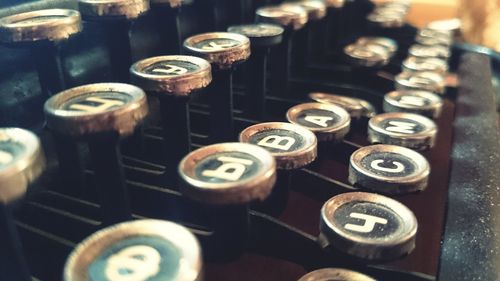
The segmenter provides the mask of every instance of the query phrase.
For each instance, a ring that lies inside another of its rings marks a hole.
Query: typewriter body
[[[459,42],[456,21],[440,22],[420,30],[404,21],[410,2],[394,1],[376,5],[369,1],[171,0],[58,0],[25,2],[7,1],[0,5],[0,213],[0,280],[68,280],[241,280],[500,280],[500,151],[491,66],[498,63],[498,53]]]

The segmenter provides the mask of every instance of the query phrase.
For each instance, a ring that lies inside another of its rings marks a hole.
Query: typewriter
[[[0,281],[80,281],[84,280],[135,281],[172,280],[186,281],[311,280],[500,280],[500,178],[500,148],[492,79],[499,55],[492,51],[460,43],[456,21],[433,22],[421,30],[404,22],[411,2],[398,0],[375,4],[367,0],[282,1],[258,0],[101,0],[3,1],[0,5],[0,92]]]

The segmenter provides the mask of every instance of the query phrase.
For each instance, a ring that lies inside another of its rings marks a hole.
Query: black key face
[[[182,75],[195,72],[201,69],[199,65],[187,61],[173,60],[168,60],[164,61],[160,61],[153,64],[143,69],[143,73],[154,75],[163,75],[161,76],[168,75],[175,76]]]
[[[12,23],[16,24],[31,25],[42,24],[55,21],[66,18],[68,16],[62,15],[42,15],[38,16],[35,16],[30,18],[20,19],[16,21],[12,22]]]
[[[233,39],[227,38],[212,38],[210,39],[202,40],[202,41],[194,43],[193,47],[204,51],[223,51],[223,50],[235,47],[241,44],[239,41]]]
[[[299,124],[306,127],[315,128],[326,128],[335,126],[339,122],[341,118],[336,114],[332,112],[327,110],[317,109],[306,109],[298,114],[295,121]]]
[[[401,234],[402,226],[404,223],[401,218],[392,210],[382,205],[370,202],[354,201],[341,205],[333,214],[333,222],[344,231],[352,235],[372,240],[384,240]]]
[[[275,25],[265,24],[252,24],[248,25],[243,25],[230,27],[227,31],[237,33],[244,35],[248,37],[269,37],[278,36],[285,32],[283,28]]]
[[[212,183],[218,183],[242,181],[255,177],[261,170],[263,166],[262,162],[255,157],[247,153],[241,152],[222,152],[216,154],[210,155],[204,159],[200,160],[194,170],[195,175],[199,180]]]
[[[9,139],[4,139],[0,134],[0,170],[8,167],[12,164],[16,162],[20,157],[20,156],[24,154],[26,150],[24,146],[23,145],[19,143]]]
[[[410,135],[420,133],[426,130],[426,126],[420,123],[413,120],[402,118],[386,118],[388,119],[381,120],[378,124],[378,126],[389,132],[394,133]]]
[[[91,93],[79,95],[69,99],[60,105],[61,109],[69,111],[74,111],[90,113],[94,113],[110,111],[123,106],[127,104],[133,100],[132,96],[126,93],[120,92],[93,92]]]
[[[154,281],[175,280],[178,275],[181,265],[182,256],[178,248],[170,242],[159,237],[151,236],[137,236],[122,240],[110,246],[104,251],[89,265],[87,273],[90,280],[101,281],[126,280],[143,280]]]
[[[266,149],[272,153],[281,153],[292,152],[297,151],[305,147],[306,143],[304,137],[297,133],[289,130],[281,129],[270,129],[261,131],[255,134],[249,138],[249,143],[255,144],[260,146]]]
[[[360,163],[363,168],[371,173],[382,176],[387,177],[403,177],[408,176],[416,172],[416,164],[410,158],[400,154],[388,152],[374,152],[369,154],[362,158]]]

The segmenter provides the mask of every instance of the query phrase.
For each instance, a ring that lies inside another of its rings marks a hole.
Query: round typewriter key
[[[106,35],[107,44],[112,71],[115,79],[120,82],[128,82],[129,76],[129,68],[132,63],[132,54],[130,40],[130,31],[132,22],[149,10],[149,1],[145,0],[78,0],[79,9],[86,21],[97,22],[99,26],[103,29]]]
[[[358,272],[340,268],[322,268],[324,269],[319,269],[308,273],[300,278],[298,281],[376,281],[376,280],[368,276]]]
[[[284,29],[280,26],[272,24],[258,24],[253,24],[232,26],[228,28],[228,32],[238,33],[247,36],[251,42],[251,56],[246,64],[245,86],[248,94],[246,95],[247,99],[245,101],[249,115],[252,117],[260,120],[264,119],[265,109],[266,104],[265,100],[267,73],[267,60],[270,47],[275,46],[281,43],[283,38]]]
[[[350,157],[349,176],[349,182],[353,185],[383,193],[396,194],[401,194],[424,190],[427,186],[428,178],[430,171],[430,167],[426,159],[419,153],[409,149],[400,146],[390,145],[373,145],[361,148],[354,152]]]
[[[95,180],[100,197],[104,224],[130,219],[130,213],[127,194],[124,181],[123,168],[121,164],[121,158],[118,146],[120,138],[131,135],[134,131],[144,120],[148,112],[146,97],[142,90],[132,85],[116,83],[100,83],[76,87],[62,92],[50,98],[45,104],[44,108],[48,127],[58,135],[62,135],[70,138],[87,140],[95,172]]]
[[[412,72],[425,71],[429,71],[436,72],[440,74],[445,75],[448,70],[448,66],[446,61],[439,58],[430,58],[414,57],[410,56],[403,61],[402,64],[403,71]]]
[[[362,192],[351,192],[334,196],[325,203],[321,210],[320,231],[324,243],[333,247],[338,250],[358,258],[375,261],[391,260],[399,258],[411,252],[414,248],[417,229],[417,221],[414,214],[407,207],[395,200],[381,195]]]
[[[63,9],[47,9],[17,14],[6,17],[0,19],[0,42],[9,46],[25,46],[30,49],[32,58],[35,63],[40,82],[42,93],[47,96],[54,94],[66,88],[66,83],[63,72],[63,65],[61,61],[60,50],[60,43],[68,39],[82,30],[82,25],[79,11]]]
[[[453,39],[447,34],[440,33],[438,32],[426,31],[424,32],[420,31],[415,38],[415,41],[419,44],[429,46],[434,46],[439,45],[447,47],[447,48],[451,46],[453,42]]]
[[[22,249],[22,247],[12,213],[12,204],[19,199],[26,193],[28,186],[40,176],[45,167],[45,158],[38,137],[32,133],[23,129],[13,128],[0,128],[0,249],[0,261],[2,264],[2,277],[8,278],[5,280],[15,280],[30,281],[31,279]]]
[[[79,9],[83,16],[90,18],[113,17],[117,17],[129,19],[134,19],[138,17],[144,13],[149,10],[149,1],[143,0],[108,0],[104,1],[100,0],[78,0]]]
[[[344,7],[346,1],[344,0],[324,0],[324,2],[327,6],[329,8],[336,8],[338,9]]]
[[[256,207],[265,212],[275,215],[279,214],[285,209],[288,199],[288,194],[292,171],[307,165],[315,160],[317,155],[317,139],[314,133],[303,127],[295,124],[275,122],[257,124],[246,128],[240,134],[240,142],[255,144],[264,148],[270,152],[276,160],[278,171],[277,181],[274,189],[268,200]]]
[[[231,256],[238,255],[245,243],[248,232],[248,204],[257,201],[262,201],[269,196],[276,180],[276,162],[270,153],[259,146],[242,143],[221,143],[204,147],[190,153],[182,160],[179,166],[179,172],[181,180],[181,190],[184,195],[207,206],[211,218],[208,227],[212,228],[215,234],[211,243],[211,253],[218,253],[218,256]]]
[[[204,147],[190,153],[182,160],[179,166],[179,171],[182,181],[182,192],[187,196],[197,201],[209,204],[217,204],[228,205],[245,204],[256,200],[261,201],[265,199],[270,193],[275,181],[276,173],[276,164],[272,155],[267,151],[259,146],[242,143],[222,143]]]
[[[408,54],[411,56],[421,58],[439,58],[445,60],[449,58],[451,54],[449,49],[443,46],[438,45],[430,46],[416,44],[411,46],[408,50]]]
[[[309,21],[314,21],[323,19],[326,15],[327,12],[325,3],[323,1],[313,0],[303,0],[305,1],[289,2],[285,2],[279,6],[287,8],[288,7],[289,7],[293,9],[293,6],[298,6],[302,8],[307,12],[307,16]]]
[[[356,44],[357,45],[375,45],[380,46],[386,49],[390,55],[391,56],[393,56],[398,50],[398,46],[397,42],[389,38],[383,37],[361,37],[357,39]]]
[[[210,137],[212,142],[218,142],[232,140],[234,136],[233,125],[233,107],[232,78],[233,66],[248,59],[250,55],[250,41],[247,37],[237,33],[219,32],[213,32],[196,35],[188,38],[184,42],[184,47],[187,51],[205,59],[211,63],[214,68],[213,73],[213,81],[207,92],[212,93],[210,108],[210,127]]]
[[[158,97],[160,102],[160,109],[163,131],[164,145],[166,154],[164,158],[167,169],[166,176],[167,179],[175,179],[177,175],[177,166],[180,161],[191,149],[191,144],[189,114],[189,97],[192,92],[206,87],[211,81],[211,67],[209,62],[201,58],[189,56],[161,56],[144,59],[131,66],[131,81],[149,93]]]
[[[445,79],[442,74],[434,72],[426,71],[420,72],[402,72],[395,77],[395,85],[397,90],[421,90],[428,91],[439,94],[444,94],[446,87],[445,83]]]
[[[290,90],[289,80],[291,76],[292,55],[294,38],[296,31],[303,28],[306,24],[308,20],[307,11],[298,5],[290,5],[286,6],[268,6],[262,7],[256,10],[256,21],[263,23],[271,23],[281,25],[285,30],[283,37],[283,42],[271,50],[270,61],[270,71],[271,81],[270,89],[271,93],[276,96],[286,96]]]
[[[198,281],[202,280],[202,257],[199,242],[191,232],[182,226],[168,221],[154,220],[139,220],[118,224],[108,227],[93,234],[79,244],[68,257],[64,268],[63,279],[67,281],[112,280],[157,280]]]
[[[284,30],[281,26],[273,24],[255,23],[257,24],[251,24],[231,26],[228,28],[228,32],[233,33],[237,33],[245,36],[250,39],[252,48],[256,46],[261,47],[270,47],[278,44],[282,42]],[[254,54],[252,51],[252,57]]]
[[[426,29],[428,29],[440,32],[446,33],[452,35],[457,35],[460,31],[462,24],[461,20],[457,18],[453,18],[453,19],[433,21],[427,24]]]
[[[405,22],[405,16],[399,12],[395,11],[389,11],[383,12],[379,11],[375,11],[373,12],[367,16],[367,20],[371,23],[375,25],[379,26],[383,28],[399,28],[403,26]]]
[[[437,126],[432,120],[418,114],[399,112],[391,112],[377,115],[369,120],[368,127],[368,140],[372,143],[377,143],[398,145],[417,150],[425,150],[434,146],[437,130]]]
[[[314,134],[310,131],[300,126],[294,124],[277,122],[271,122],[258,124],[245,128],[240,134],[240,142],[255,144],[268,150],[276,159],[278,168],[288,170],[300,168],[312,162],[316,157],[317,140]]]
[[[418,114],[432,118],[438,118],[441,114],[443,103],[442,99],[437,95],[433,93],[425,91],[394,91],[384,95],[384,101],[383,108],[385,112],[405,112]]]
[[[370,118],[376,115],[375,107],[368,102],[364,100],[352,97],[331,94],[325,93],[314,92],[309,94],[309,98],[317,102],[321,103],[337,105],[343,108],[350,114],[351,118],[356,119],[363,117]]]
[[[319,141],[341,141],[349,131],[350,127],[350,116],[348,112],[341,107],[332,104],[316,103],[303,103],[305,104],[300,104],[291,108],[287,112],[287,118],[289,122],[302,126],[313,132]]]
[[[378,67],[386,65],[390,59],[390,54],[388,50],[384,46],[372,44],[366,45],[356,43],[348,45],[344,49],[344,54],[348,57],[349,61],[356,65],[366,67]]]
[[[260,8],[256,10],[256,20],[257,22],[278,24],[279,25],[296,30],[300,29],[304,27],[308,20],[308,15],[307,11],[303,8],[297,5],[289,5],[285,6],[268,6]]]

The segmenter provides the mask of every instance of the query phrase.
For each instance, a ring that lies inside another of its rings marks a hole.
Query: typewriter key
[[[232,26],[228,28],[228,32],[236,33],[244,35],[250,39],[251,45],[251,56],[246,64],[245,86],[248,98],[245,101],[249,115],[254,118],[260,120],[264,119],[265,109],[266,104],[265,100],[267,73],[267,60],[270,47],[280,44],[283,38],[284,29],[278,25],[270,24],[250,24],[244,25]]]
[[[178,169],[182,182],[182,187],[181,191],[188,197],[200,202],[209,204],[232,205],[245,204],[256,200],[261,201],[265,199],[270,193],[276,179],[276,162],[270,153],[261,147],[254,145],[242,143],[221,143],[208,146],[195,150],[182,159]]]
[[[424,32],[420,31],[415,38],[416,43],[423,45],[430,46],[434,46],[438,45],[443,46],[448,48],[452,45],[453,41],[453,40],[449,35],[437,32],[426,31]]]
[[[211,81],[211,67],[209,62],[201,58],[189,56],[160,56],[145,59],[135,63],[130,69],[131,75],[131,81],[143,89],[149,94],[157,96],[160,102],[160,112],[162,120],[163,134],[165,150],[166,154],[164,158],[167,169],[166,175],[169,179],[173,180],[177,178],[177,166],[180,161],[191,149],[190,127],[189,116],[189,97],[192,92],[206,87]]]
[[[188,281],[202,281],[202,256],[199,243],[195,236],[186,228],[173,222],[157,220],[138,220],[114,225],[99,231],[90,236],[79,244],[68,257],[64,269],[63,277],[64,281],[113,280],[165,280]]]
[[[433,30],[436,31],[449,34],[450,36],[454,36],[461,32],[460,31],[462,24],[461,20],[457,18],[452,18],[454,19],[442,20],[433,21],[429,23],[428,23],[425,29]]]
[[[95,170],[95,179],[100,198],[104,224],[130,219],[130,214],[127,192],[124,181],[123,168],[121,164],[121,158],[118,146],[120,138],[131,135],[137,126],[142,123],[148,112],[146,97],[142,90],[132,85],[116,83],[99,83],[75,87],[62,92],[50,98],[45,104],[44,108],[48,127],[56,133],[75,139],[82,139],[88,142],[93,166]]]
[[[375,10],[374,12],[370,13],[367,17],[368,22],[369,22],[374,25],[378,26],[382,28],[399,28],[403,26],[405,22],[405,15],[398,11],[387,11]]]
[[[437,95],[433,93],[425,91],[392,91],[384,96],[383,108],[385,112],[405,112],[423,115],[432,118],[438,118],[441,114],[443,103],[442,99]]]
[[[260,8],[256,10],[256,20],[257,22],[278,24],[284,27],[293,29],[294,30],[298,30],[304,27],[308,20],[308,15],[306,10],[297,5],[287,5],[283,6],[268,6]]]
[[[132,63],[132,54],[129,35],[132,22],[147,11],[149,10],[149,1],[145,0],[108,0],[104,1],[94,0],[78,0],[79,9],[85,20],[98,23],[104,30],[106,34],[107,42],[112,70],[116,80],[123,82],[127,82],[129,78],[129,68]]]
[[[257,124],[246,128],[240,134],[240,142],[255,144],[266,149],[273,155],[276,160],[278,171],[278,176],[276,185],[268,200],[259,207],[262,211],[276,215],[282,212],[286,206],[288,198],[288,193],[291,177],[291,171],[305,166],[314,161],[317,155],[317,138],[313,133],[305,128],[295,124],[275,122]]]
[[[191,53],[207,60],[213,65],[213,81],[207,91],[212,95],[210,107],[211,127],[210,137],[212,142],[219,142],[233,139],[233,109],[232,78],[233,66],[247,60],[250,55],[250,41],[247,37],[237,33],[219,32],[213,32],[196,35],[188,38],[184,42],[184,48]]]
[[[351,118],[356,119],[363,117],[370,118],[376,115],[376,111],[373,105],[368,102],[364,100],[352,97],[331,94],[325,93],[314,92],[309,94],[309,98],[315,101],[320,103],[331,104],[339,106],[343,108],[350,114]]]
[[[340,9],[340,8],[344,7],[346,1],[344,0],[324,0],[324,2],[327,6],[329,8],[335,8]]]
[[[358,272],[340,268],[322,268],[324,269],[319,269],[308,273],[300,278],[298,281],[376,281],[376,280],[368,276]]]
[[[391,145],[374,145],[361,148],[354,152],[350,157],[349,174],[349,182],[354,185],[364,188],[374,190],[378,192],[392,194],[400,194],[423,190],[427,187],[428,178],[430,171],[430,167],[426,159],[419,153],[403,147]]]
[[[207,208],[210,215],[209,227],[214,231],[213,240],[210,244],[211,249],[208,254],[217,253],[218,256],[232,257],[240,253],[245,244],[248,233],[248,203],[265,200],[270,194],[276,180],[276,162],[270,153],[259,146],[241,143],[220,143],[201,148],[188,154],[181,162],[179,166],[179,171],[181,182],[181,192],[189,198],[201,203]]]
[[[373,261],[393,260],[408,254],[415,248],[415,240],[417,229],[417,221],[414,214],[407,207],[395,200],[381,195],[362,192],[351,192],[334,196],[325,203],[321,209],[320,226],[320,240],[324,246],[331,246],[336,249],[357,258]]]
[[[308,15],[305,9],[297,5],[290,5],[286,6],[270,6],[262,7],[256,10],[256,22],[277,24],[283,27],[285,30],[282,43],[271,50],[270,63],[271,80],[270,90],[273,95],[282,96],[286,96],[289,92],[289,80],[291,76],[292,46],[293,44],[295,31],[303,28],[308,20]]]
[[[289,7],[293,10],[293,6],[298,6],[302,8],[307,12],[307,16],[309,21],[314,21],[323,19],[326,15],[327,12],[325,3],[321,1],[315,0],[303,0],[305,1],[290,2],[286,2],[280,5],[281,7],[285,7],[285,8]]]
[[[377,143],[397,145],[417,150],[425,150],[433,147],[434,145],[437,132],[437,126],[432,120],[418,114],[399,112],[392,112],[376,115],[370,119],[368,125],[368,140],[372,143]]]
[[[365,45],[363,46],[372,45],[376,45],[381,46],[386,49],[391,57],[395,55],[398,50],[398,46],[397,42],[389,38],[383,37],[361,37],[356,40],[356,45]]]
[[[58,9],[47,9],[17,14],[6,17],[0,19],[0,42],[12,46],[26,46],[30,48],[33,60],[35,63],[41,86],[42,93],[47,96],[52,95],[66,88],[60,52],[60,43],[81,31],[82,27],[80,13],[74,10]]]
[[[319,141],[341,141],[349,131],[350,127],[350,115],[342,107],[331,104],[319,103],[305,103],[294,106],[287,111],[287,118],[290,123],[296,124],[306,128],[314,133]]]
[[[20,239],[15,225],[11,207],[14,202],[23,197],[27,190],[28,186],[40,176],[45,167],[45,158],[38,137],[32,133],[23,129],[13,128],[0,128],[0,250],[0,264],[2,264],[2,271],[0,275],[8,280],[18,281],[30,281],[31,277],[25,260]]]
[[[445,60],[446,60],[450,57],[451,53],[449,49],[449,48],[439,45],[429,46],[417,44],[411,46],[408,50],[408,54],[411,56],[421,58],[439,58]]]
[[[438,94],[444,94],[446,88],[445,79],[443,75],[435,72],[427,71],[420,72],[402,72],[395,76],[395,84],[396,90],[420,90],[429,91]]]
[[[436,72],[440,74],[445,75],[448,70],[448,66],[446,61],[439,58],[431,58],[413,57],[411,56],[407,58],[402,62],[402,67],[403,71],[411,72],[426,71]]]
[[[344,48],[344,53],[347,57],[350,62],[357,66],[368,67],[380,67],[385,65],[389,62],[390,58],[390,52],[384,47],[380,45],[370,44],[359,44],[356,43],[348,45]]]

